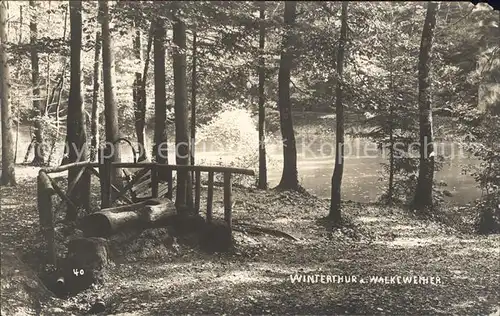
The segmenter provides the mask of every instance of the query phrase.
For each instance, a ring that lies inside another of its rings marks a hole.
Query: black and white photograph
[[[248,1],[0,0],[0,91],[1,151],[0,180],[0,312],[1,316],[50,315],[369,315],[465,315],[500,316],[500,7],[497,1]]]

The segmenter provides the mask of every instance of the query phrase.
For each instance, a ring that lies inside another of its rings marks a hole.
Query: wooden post
[[[232,229],[232,197],[232,192],[231,173],[229,172],[225,172],[224,175],[224,219],[226,222],[230,230]]]
[[[51,184],[50,180],[45,172],[40,171],[37,179],[37,199],[39,216],[40,224],[40,229],[42,233],[48,224],[49,214],[52,213],[52,200],[50,197],[55,193],[54,189]]]
[[[151,169],[151,184],[152,196],[153,198],[157,198],[158,196],[158,188],[159,184],[158,173],[159,166],[158,164],[154,164]]]
[[[168,198],[172,200],[173,194],[173,180],[172,169],[168,168],[167,171],[167,184],[168,188],[167,197]]]
[[[55,191],[48,176],[44,171],[40,171],[37,179],[38,183],[37,188],[38,197],[37,201],[38,205],[38,210],[40,218],[40,229],[44,237],[47,244],[48,255],[50,263],[56,265],[56,259],[55,234],[54,226],[53,203],[53,198]]]
[[[187,206],[191,209],[195,208],[194,207],[193,202],[193,181],[192,172],[188,172],[187,170],[186,175],[186,180],[187,178],[186,185],[186,196]]]
[[[201,189],[201,171],[197,170],[195,173],[195,209],[198,214],[200,209]]]
[[[70,196],[72,192],[78,183],[86,169],[86,167],[82,166],[84,167],[74,167],[80,169],[77,174],[76,176],[71,183],[68,184],[68,185],[67,195]]]
[[[99,151],[99,169],[101,189],[101,208],[106,208],[110,207],[111,197],[111,169],[112,167],[110,158],[111,152],[111,148],[108,143],[105,147],[101,147]]]
[[[212,210],[213,198],[214,178],[214,172],[209,172],[208,175],[208,183],[207,202],[207,222],[211,222],[212,220]]]

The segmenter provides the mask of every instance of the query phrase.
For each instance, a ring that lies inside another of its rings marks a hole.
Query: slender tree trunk
[[[90,161],[96,161],[99,139],[99,133],[98,124],[99,120],[98,113],[98,100],[100,85],[100,68],[101,40],[101,34],[98,30],[96,33],[95,52],[94,58],[93,81],[92,110],[91,108],[91,140],[90,157]]]
[[[19,139],[20,113],[20,98],[18,98],[18,100],[16,110],[16,132],[15,141],[14,158],[14,162],[17,162],[17,158],[18,148]],[[23,5],[20,5],[19,8],[20,20],[18,44],[21,45],[22,43],[23,35],[22,37],[23,31],[22,33],[23,17]],[[17,77],[21,76],[20,75],[20,69],[17,69],[16,74]]]
[[[30,36],[32,76],[33,105],[34,133],[35,138],[34,151],[34,157],[32,163],[34,165],[44,165],[44,160],[43,135],[42,130],[41,117],[43,113],[44,106],[40,99],[39,60],[37,44],[37,40],[36,5],[34,0],[29,0],[30,12]]]
[[[82,32],[82,1],[70,1],[70,27],[71,31],[70,52],[70,64],[71,74],[69,99],[68,104],[67,127],[68,155],[70,163],[79,161],[83,161],[87,159],[87,150],[85,121],[84,110],[81,87],[81,75],[82,77],[81,64]],[[74,201],[76,206],[82,206],[87,209],[89,208],[90,190],[90,174],[86,171],[80,179],[77,186],[72,192],[70,198]],[[77,219],[77,210],[68,206],[66,219],[73,221]],[[68,172],[68,183],[71,183],[78,175],[79,169],[70,169]]]
[[[158,19],[155,21],[154,34],[154,69],[155,91],[155,125],[154,134],[153,155],[157,163],[168,163],[167,132],[166,126],[167,120],[166,114],[167,110],[166,97],[166,84],[165,61],[165,48],[166,32],[164,20]]]
[[[52,101],[50,94],[50,87],[51,81],[50,77],[51,55],[49,52],[47,55],[46,77],[46,83],[45,100],[45,104],[41,114],[43,117],[48,116],[49,111],[50,109],[50,105]],[[50,25],[51,21],[51,1],[48,1],[48,13],[47,24]]]
[[[53,152],[54,152],[57,141],[59,141],[60,131],[60,112],[62,96],[62,92],[64,88],[65,76],[67,65],[66,57],[62,55],[61,56],[60,62],[62,66],[61,71],[60,83],[57,97],[56,110],[55,108],[56,118],[56,136],[52,143],[51,148],[51,152],[49,156],[48,162],[50,163],[52,159]],[[64,19],[63,40],[66,40],[67,26],[67,22],[68,10],[66,10]],[[60,164],[64,164],[64,160],[66,156],[66,148],[65,146],[63,156],[63,160]]]
[[[297,157],[296,144],[293,126],[292,114],[290,96],[290,75],[292,66],[294,38],[293,32],[296,16],[296,1],[286,1],[285,5],[284,20],[286,29],[283,37],[283,41],[278,79],[279,100],[278,104],[280,115],[280,126],[282,137],[284,162],[281,180],[278,187],[284,189],[299,190],[297,167]]]
[[[396,93],[394,85],[394,59],[393,55],[394,45],[394,31],[391,27],[390,33],[389,54],[389,90],[391,94],[391,102],[389,105],[389,115],[388,119],[389,133],[389,179],[387,195],[387,202],[392,205],[394,198],[394,186],[395,160],[395,152],[394,129],[394,123],[396,119],[394,115],[394,110],[396,99]],[[391,5],[391,26],[395,28],[393,9]]]
[[[191,148],[190,153],[191,165],[195,165],[195,149],[196,127],[196,104],[197,98],[196,100],[197,94],[197,35],[196,31],[193,31],[192,48],[192,61],[191,84],[191,126],[190,130],[191,136]]]
[[[184,23],[179,17],[178,6],[174,12],[173,37],[173,42],[176,46],[173,53],[174,87],[175,126],[176,136],[176,148],[175,152],[176,158],[176,164],[181,165],[189,165],[189,148],[188,117],[187,96],[186,63],[186,27]],[[190,205],[188,187],[190,181],[189,172],[178,172],[177,182],[176,205]],[[180,5],[176,2],[176,6]]]
[[[335,163],[334,171],[332,176],[331,185],[331,200],[329,216],[336,223],[340,222],[341,218],[341,188],[343,175],[344,161],[344,118],[343,95],[343,71],[345,48],[347,37],[347,17],[348,1],[342,2],[341,23],[341,31],[336,63],[337,76],[336,99],[335,105],[336,111],[336,140]]]
[[[258,125],[259,137],[259,171],[258,188],[263,189],[268,189],[267,178],[266,147],[265,144],[265,96],[264,86],[265,82],[265,56],[264,58],[265,40],[265,2],[261,1],[259,4],[260,7],[259,12],[260,19],[259,36],[259,67],[258,71],[259,81],[258,85],[259,105],[259,121]]]
[[[427,208],[432,208],[433,202],[433,196],[432,192],[433,188],[434,163],[433,140],[432,112],[431,97],[431,82],[430,73],[432,44],[436,22],[436,17],[438,9],[438,3],[429,1],[427,7],[427,11],[423,29],[420,47],[418,71],[419,95],[419,105],[420,147],[420,163],[418,179],[413,205],[418,210],[423,210]]]
[[[133,89],[134,109],[135,123],[136,134],[139,147],[139,161],[143,161],[147,159],[146,155],[145,144],[145,118],[146,110],[145,95],[145,91],[142,89],[144,86],[142,82],[146,79],[142,77],[141,71],[137,70],[135,74],[135,77]],[[140,65],[142,65],[143,57],[142,50],[141,31],[139,26],[136,22],[135,27],[135,37],[133,42],[135,58],[138,60]]]
[[[7,36],[6,28],[7,28],[7,0],[1,0],[0,5],[0,43],[1,47],[0,54],[0,88],[1,111],[2,143],[2,167],[0,185],[16,185],[15,170],[13,134],[13,125],[11,113],[10,94],[10,81],[8,61],[8,56],[6,52]]]
[[[111,159],[112,162],[121,162],[120,144],[117,142],[120,137],[118,118],[119,114],[117,106],[115,93],[114,62],[112,50],[112,44],[109,23],[108,0],[101,0],[99,3],[100,15],[102,30],[102,54],[103,76],[105,126],[106,142],[110,144],[114,144],[113,149],[113,153]],[[120,168],[114,168],[114,172],[112,174],[112,183],[119,187],[120,172]]]

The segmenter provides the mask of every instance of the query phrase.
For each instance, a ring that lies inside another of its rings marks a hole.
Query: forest
[[[454,2],[380,1],[367,2],[347,1],[12,1],[0,0],[1,200],[1,315],[55,315],[278,314],[385,315],[500,315],[500,12],[485,3]]]

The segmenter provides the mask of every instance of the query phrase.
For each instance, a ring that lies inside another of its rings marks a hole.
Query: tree
[[[341,189],[344,164],[344,116],[343,93],[343,74],[345,47],[347,40],[347,17],[348,1],[342,2],[341,23],[341,29],[338,47],[336,65],[337,74],[336,97],[335,105],[336,113],[336,136],[335,165],[331,183],[331,199],[329,217],[335,222],[339,222],[341,218]]]
[[[167,134],[166,124],[167,120],[166,85],[165,60],[165,46],[166,34],[165,23],[162,18],[159,17],[154,20],[154,38],[153,42],[154,50],[154,80],[155,84],[154,88],[155,106],[154,112],[155,116],[153,155],[157,163],[168,163]]]
[[[186,26],[180,15],[179,3],[176,2],[174,10],[173,37],[173,42],[175,46],[173,53],[174,89],[175,125],[175,139],[176,147],[175,152],[176,160],[176,164],[181,165],[189,165],[190,151],[188,127],[187,95],[186,74]],[[178,206],[183,205],[190,205],[189,183],[190,181],[189,173],[179,171],[177,179],[176,203]]]
[[[35,141],[34,152],[34,157],[32,163],[34,165],[44,165],[44,149],[42,127],[41,117],[44,115],[44,106],[42,101],[41,103],[39,70],[39,62],[37,36],[37,25],[36,18],[37,14],[36,9],[36,5],[34,0],[29,0],[30,14],[30,45],[31,63],[32,71],[31,69],[33,90],[33,101],[34,137]]]
[[[65,83],[66,72],[67,64],[67,59],[65,55],[61,53],[60,58],[60,68],[61,68],[58,82],[56,86],[53,91],[55,94],[55,90],[58,86],[57,101],[55,105],[55,132],[52,136],[52,140],[51,142],[49,156],[47,160],[47,165],[50,165],[51,163],[56,144],[59,139],[60,133],[60,112],[61,108],[62,94]],[[63,41],[66,41],[67,28],[68,6],[66,4],[63,8],[64,12],[64,18],[63,35],[62,37]]]
[[[82,98],[81,83],[82,72],[81,71],[82,27],[82,1],[70,1],[70,27],[71,33],[70,38],[70,88],[68,105],[67,126],[67,144],[69,163],[87,160],[87,140],[84,111],[84,106]],[[81,177],[76,187],[72,192],[70,197],[76,206],[81,205],[88,209],[89,205],[90,191],[90,174],[86,171]],[[67,220],[73,221],[77,219],[77,210],[68,206],[66,217]],[[68,183],[72,182],[78,177],[79,169],[70,168],[68,172]]]
[[[197,98],[196,100],[197,94],[197,35],[196,30],[193,30],[192,41],[192,59],[191,82],[191,130],[190,128],[192,146],[190,152],[190,161],[191,165],[195,165],[195,149],[194,147],[196,135],[196,106]]]
[[[299,190],[297,167],[297,154],[295,137],[293,127],[290,93],[290,74],[293,63],[293,52],[292,52],[294,41],[293,29],[296,17],[296,1],[286,1],[285,6],[284,15],[285,31],[283,39],[278,78],[278,103],[280,118],[280,126],[283,144],[283,152],[284,160],[282,176],[278,187],[284,189]]]
[[[6,30],[7,26],[7,1],[3,0],[0,3],[0,39],[1,43],[0,58],[0,88],[1,111],[2,141],[2,158],[1,185],[16,185],[14,153],[13,130],[13,125],[11,113],[10,94],[10,79],[8,61],[8,56],[6,51],[7,39],[7,34]]]
[[[433,183],[434,167],[433,136],[432,113],[431,94],[430,87],[431,83],[430,72],[431,63],[430,58],[438,8],[438,3],[429,1],[427,7],[427,11],[422,33],[420,48],[418,68],[418,90],[419,94],[418,98],[419,110],[420,160],[419,171],[416,190],[413,204],[416,210],[421,210],[433,206]]]
[[[141,75],[143,74],[137,69],[135,73],[135,77],[133,89],[134,109],[135,126],[137,138],[138,143],[140,147],[140,151],[139,162],[147,159],[146,155],[145,144],[145,133],[146,97],[145,86],[142,81],[147,79]],[[133,43],[135,57],[141,65],[143,60],[142,51],[141,30],[136,20],[135,27],[136,25],[135,36]],[[149,56],[145,57],[149,59]]]
[[[100,85],[100,58],[101,44],[102,40],[101,38],[101,34],[98,30],[96,33],[95,48],[94,60],[93,79],[92,109],[91,110],[91,140],[90,161],[95,161],[98,147],[99,139],[99,134],[98,123],[99,119],[98,114],[98,100]]]
[[[264,89],[265,83],[265,61],[264,57],[265,41],[265,37],[266,33],[264,21],[265,21],[265,2],[263,1],[259,3],[259,16],[260,20],[259,31],[259,66],[258,70],[259,82],[258,87],[259,101],[259,121],[258,125],[259,137],[259,171],[258,188],[263,189],[267,189],[267,169],[266,158],[265,135],[265,93]]]
[[[114,144],[111,160],[113,162],[118,162],[121,160],[120,147],[117,142],[120,138],[118,119],[119,115],[116,101],[115,88],[114,67],[114,63],[109,22],[110,19],[108,10],[108,4],[107,0],[101,0],[99,3],[99,15],[101,20],[102,32],[102,52],[103,74],[104,101],[105,127],[106,141],[110,144]],[[112,183],[117,184],[120,177],[120,169],[115,167],[115,171],[112,175]]]

